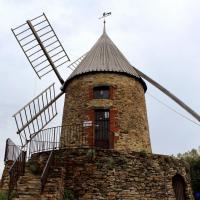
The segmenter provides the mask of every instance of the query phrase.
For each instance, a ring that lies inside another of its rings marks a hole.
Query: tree
[[[190,172],[192,187],[193,192],[195,196],[195,199],[200,199],[200,167],[200,147],[199,145],[198,149],[193,149],[190,151],[186,152],[182,154],[179,153],[177,156],[178,158],[182,159],[188,163],[189,163],[190,167]]]

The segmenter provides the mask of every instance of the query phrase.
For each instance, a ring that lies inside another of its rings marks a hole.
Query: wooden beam
[[[199,115],[193,110],[177,97],[168,90],[161,85],[157,82],[139,70],[137,68],[133,67],[136,71],[138,74],[139,75],[150,83],[165,94],[173,100],[180,106],[193,116],[193,117],[199,121],[200,121],[200,115]]]

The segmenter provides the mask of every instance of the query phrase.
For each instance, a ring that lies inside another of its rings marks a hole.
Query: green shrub
[[[64,192],[64,199],[62,200],[74,200],[74,195],[72,191],[68,189],[65,189]]]
[[[8,192],[0,192],[0,200],[7,200],[8,198]]]
[[[96,152],[95,149],[89,149],[86,155],[86,156],[88,159],[89,160],[95,160],[96,156]]]
[[[103,165],[101,161],[99,160],[97,160],[96,163],[97,169],[101,169]]]
[[[123,168],[127,167],[128,161],[128,160],[125,156],[121,155],[123,156],[117,157],[115,159],[115,163],[118,167],[122,167]]]
[[[139,155],[143,157],[146,157],[147,156],[147,152],[144,150],[143,150],[139,152]]]
[[[31,160],[28,162],[28,165],[32,173],[36,175],[41,174],[41,172],[42,172],[40,167],[39,164]]]
[[[115,166],[115,162],[113,158],[111,157],[110,156],[107,160],[107,168],[109,169],[113,169]]]

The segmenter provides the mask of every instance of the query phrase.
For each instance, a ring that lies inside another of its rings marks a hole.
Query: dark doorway
[[[177,200],[186,200],[185,189],[185,182],[182,176],[178,174],[174,176],[172,180],[173,188],[175,193],[176,199]]]
[[[100,148],[107,149],[109,148],[109,110],[95,110],[95,146]]]

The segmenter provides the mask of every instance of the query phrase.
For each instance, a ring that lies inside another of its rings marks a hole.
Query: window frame
[[[108,85],[96,85],[98,86],[94,86],[93,89],[93,99],[110,99],[110,86]],[[106,97],[104,97],[103,93],[101,97],[100,93],[101,91],[105,91],[109,94],[105,94]],[[98,93],[99,91],[99,95]]]

